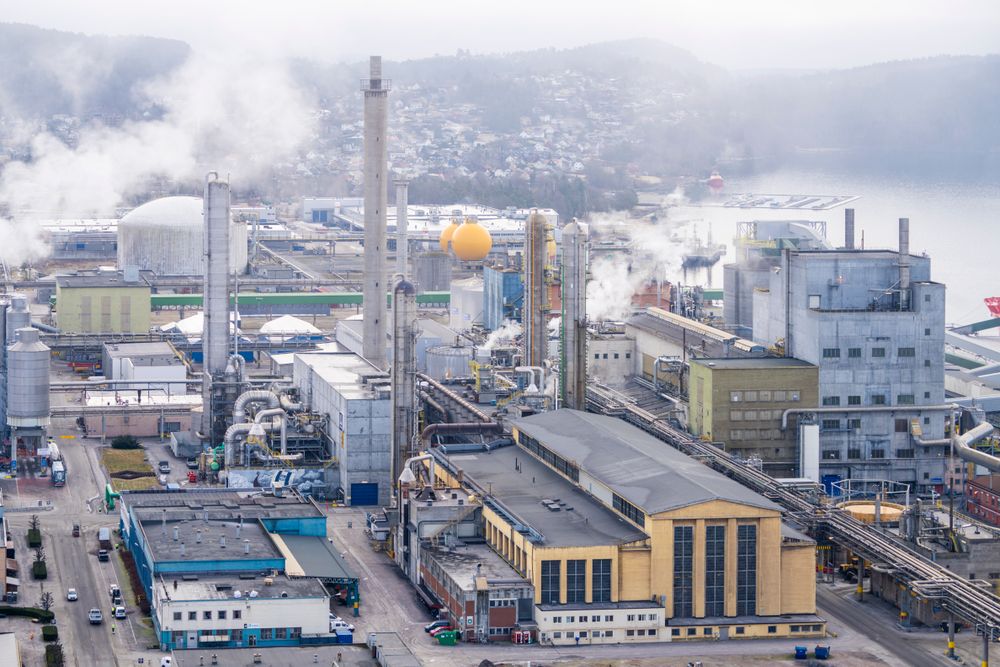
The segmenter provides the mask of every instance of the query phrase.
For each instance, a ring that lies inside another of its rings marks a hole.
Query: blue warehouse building
[[[259,647],[336,643],[344,639],[330,632],[328,616],[333,598],[356,609],[359,602],[357,579],[327,544],[326,516],[315,504],[291,491],[280,496],[266,495],[258,490],[199,489],[190,490],[122,492],[120,532],[134,560],[146,595],[150,601],[153,626],[162,649]]]
[[[483,294],[483,323],[486,329],[492,331],[500,328],[505,320],[520,320],[523,300],[523,285],[521,271],[513,267],[496,265],[484,267],[483,276],[484,281]]]

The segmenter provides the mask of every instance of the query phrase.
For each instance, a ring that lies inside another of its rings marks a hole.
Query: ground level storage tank
[[[43,427],[49,425],[50,405],[49,401],[50,379],[50,349],[44,344],[40,342],[38,330],[31,328],[21,328],[16,331],[16,341],[8,347],[7,418],[7,425],[22,428]]]
[[[437,380],[465,377],[470,377],[471,373],[469,363],[472,358],[472,347],[450,346],[440,346],[427,349],[426,360],[427,374]]]

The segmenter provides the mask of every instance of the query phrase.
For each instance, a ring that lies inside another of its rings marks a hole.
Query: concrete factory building
[[[690,363],[690,396],[689,423],[692,434],[710,440],[725,442],[726,452],[747,459],[760,458],[767,473],[776,477],[804,476],[795,428],[781,429],[783,411],[816,404],[818,393],[818,368],[812,364],[791,358],[767,358],[693,359]],[[810,452],[813,476],[818,464],[818,451]]]
[[[61,331],[68,333],[144,333],[149,330],[151,313],[151,291],[148,285],[137,280],[127,280],[122,272],[101,271],[101,272],[60,276],[56,277],[56,320]]]
[[[486,542],[533,587],[538,641],[560,644],[674,640],[716,638],[823,636],[826,623],[815,614],[815,542],[782,524],[781,507],[632,426],[614,418],[566,409],[534,415],[512,423],[517,446],[445,459],[436,469],[454,487],[460,475],[477,490],[488,489],[482,509]]]
[[[118,267],[123,270],[128,267],[152,271],[158,275],[204,275],[205,269],[203,257],[204,231],[203,201],[201,197],[175,196],[153,200],[134,209],[122,217],[118,225]],[[242,274],[246,269],[248,235],[246,222],[231,222],[229,234],[229,273]]]
[[[330,632],[328,620],[332,587],[345,585],[351,605],[357,600],[357,579],[343,568],[335,554],[326,549],[326,516],[314,504],[287,490],[282,496],[264,495],[259,491],[237,492],[221,488],[170,492],[156,491],[122,492],[119,523],[122,536],[135,561],[150,606],[154,629],[162,650],[201,648],[235,648],[339,643],[337,635]]]
[[[359,355],[349,352],[295,354],[293,381],[301,396],[314,412],[326,415],[329,424],[327,437],[330,456],[336,460],[336,467],[331,469],[336,477],[332,482],[333,486],[342,490],[345,503],[353,505],[388,505],[390,496],[391,419],[389,375],[371,364]]]
[[[764,344],[782,347],[785,355],[812,363],[819,368],[819,403],[798,408],[814,417],[808,427],[806,418],[799,421],[800,437],[809,439],[808,429],[818,429],[820,475],[828,486],[839,479],[886,479],[910,485],[911,493],[925,494],[944,483],[952,407],[946,403],[944,385],[945,285],[931,281],[931,258],[909,255],[909,220],[900,220],[900,251],[874,250],[784,251],[778,271],[771,274],[769,290],[755,292],[753,308],[754,336]],[[853,239],[844,245],[853,249]]]

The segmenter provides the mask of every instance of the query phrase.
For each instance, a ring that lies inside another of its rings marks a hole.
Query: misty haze
[[[0,582],[0,665],[589,665],[790,665],[833,658],[840,665],[924,665],[987,660],[1000,635],[1000,288],[993,265],[1000,208],[1000,9],[992,2],[795,3],[788,1],[456,4],[450,0],[370,6],[302,1],[274,7],[181,0],[159,12],[141,3],[0,2],[0,530],[7,540],[6,571]]]

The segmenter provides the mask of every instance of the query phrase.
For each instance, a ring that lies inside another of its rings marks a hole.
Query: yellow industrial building
[[[779,506],[619,419],[565,409],[530,416],[512,423],[517,446],[472,454],[463,452],[435,470],[452,487],[461,481],[483,494],[484,533],[488,544],[534,587],[536,628],[540,642],[558,644],[741,638],[823,636],[826,622],[815,614],[815,542],[783,524]]]
[[[139,282],[126,282],[122,274],[113,272],[98,272],[100,273],[58,276],[56,280],[56,318],[59,329],[66,333],[144,333],[150,329],[151,291],[149,285]]]
[[[791,416],[790,428],[781,429],[784,410],[818,406],[818,366],[793,358],[760,358],[707,358],[691,360],[689,380],[689,427],[692,434],[706,439],[726,442],[726,451],[744,458],[759,457],[766,473],[776,477],[791,477],[801,474],[795,415]]]

